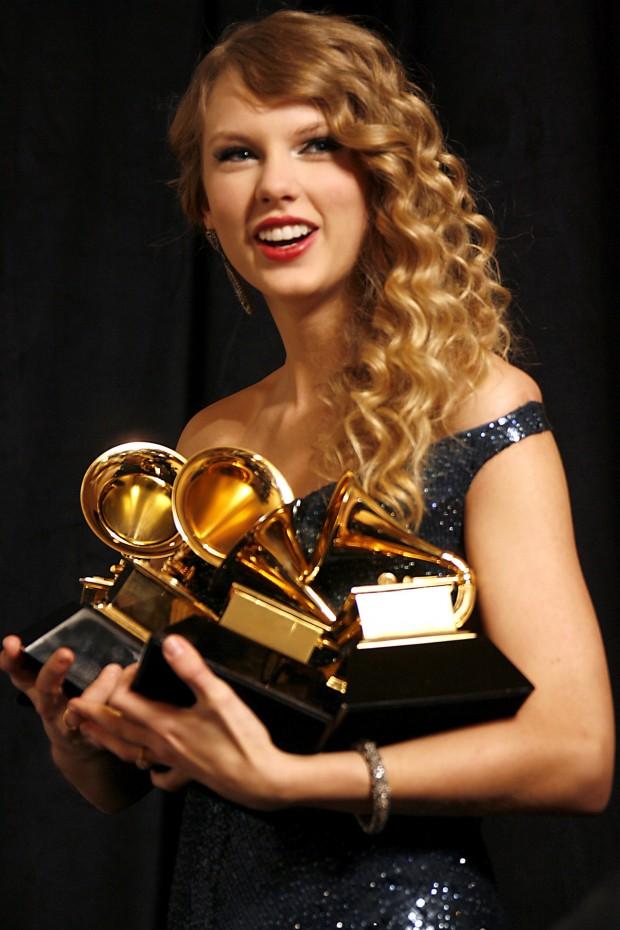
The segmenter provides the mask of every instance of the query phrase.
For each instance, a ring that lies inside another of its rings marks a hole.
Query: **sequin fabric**
[[[515,410],[479,427],[443,438],[434,444],[425,473],[424,493],[426,510],[418,535],[436,545],[463,554],[463,531],[465,495],[475,475],[490,458],[527,437],[550,429],[542,404],[530,402]],[[335,485],[331,483],[309,494],[298,503],[295,515],[296,533],[307,553],[311,552],[330,497]]]
[[[179,854],[186,867],[178,873],[170,913],[170,930],[334,930],[505,930],[477,831],[477,821],[467,818],[393,818],[387,830],[374,839],[364,835],[350,815],[317,811],[297,811],[267,815],[241,809],[195,785],[188,791],[185,826]]]
[[[385,831],[374,838],[362,833],[351,815],[321,811],[291,810],[269,814],[247,810],[218,797],[200,785],[190,785],[187,791],[169,913],[169,930],[456,930],[505,930],[476,818],[392,817]],[[419,534],[439,546],[463,552],[464,496],[475,474],[490,458],[510,446],[549,428],[542,406],[534,401],[485,425],[438,441],[431,452],[425,483],[427,511]],[[309,494],[299,505],[297,531],[311,547],[333,485]]]

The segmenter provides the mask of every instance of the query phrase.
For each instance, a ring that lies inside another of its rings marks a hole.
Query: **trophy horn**
[[[236,562],[288,600],[323,624],[326,630],[337,621],[336,614],[323,598],[303,581],[311,569],[295,532],[290,506],[283,506],[259,520],[235,555]]]
[[[182,536],[194,553],[213,566],[219,566],[234,546],[261,518],[293,500],[295,496],[282,474],[267,460],[258,454],[241,448],[217,447],[196,453],[185,464],[178,474],[172,493],[172,509],[174,521]]]
[[[329,503],[325,521],[314,551],[309,573],[304,580],[307,585],[316,577],[329,550],[359,550],[372,551],[391,557],[400,556],[433,564],[448,574],[454,585],[453,612],[453,624],[458,628],[464,624],[472,612],[476,596],[474,575],[467,563],[455,553],[441,549],[418,537],[402,526],[359,485],[351,472],[345,472],[337,484]]]
[[[133,558],[148,559],[168,556],[181,545],[182,539],[174,522],[172,510],[172,489],[176,478],[186,460],[177,452],[164,446],[150,443],[130,442],[109,449],[92,462],[83,478],[80,495],[82,510],[87,523],[100,540],[123,555]]]

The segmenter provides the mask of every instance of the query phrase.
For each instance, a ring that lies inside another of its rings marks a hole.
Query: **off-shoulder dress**
[[[169,911],[169,930],[424,930],[500,930],[504,924],[476,817],[393,817],[379,836],[365,836],[351,815],[326,811],[296,809],[271,813],[254,812],[224,800],[198,784],[187,789]],[[542,405],[531,401],[520,408],[479,427],[442,439],[434,445],[426,472],[425,489],[426,513],[418,535],[438,546],[463,554],[465,495],[474,476],[488,460],[514,444],[549,429]],[[303,516],[306,533],[311,533],[327,503],[333,485],[311,493],[304,500]]]

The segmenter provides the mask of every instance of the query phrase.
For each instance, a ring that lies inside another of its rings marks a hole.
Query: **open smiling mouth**
[[[310,227],[305,224],[297,224],[280,227],[274,227],[262,230],[257,234],[256,238],[260,245],[270,248],[281,249],[285,249],[300,245],[306,240],[316,231],[316,227]]]

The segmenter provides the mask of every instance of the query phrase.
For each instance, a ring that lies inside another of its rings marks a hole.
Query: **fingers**
[[[67,699],[63,690],[64,679],[74,660],[74,652],[65,648],[57,649],[37,672],[24,667],[24,654],[21,640],[16,636],[7,636],[3,642],[3,649],[0,655],[0,667],[9,674],[14,685],[28,695],[41,719],[47,734],[52,742],[57,742],[59,737],[62,741],[73,742],[78,736],[76,723],[68,717],[66,709]]]
[[[134,765],[141,770],[150,770],[154,766],[160,766],[159,773],[168,774],[172,759],[169,755],[169,749],[156,732],[130,720],[110,706],[90,705],[85,702],[80,704],[80,718],[79,732],[92,746],[109,751],[123,761]],[[178,777],[178,788],[183,783]],[[171,787],[165,790],[177,790]],[[76,705],[79,699],[75,699]]]
[[[139,723],[133,721],[111,706],[80,697],[72,699],[68,706],[68,717],[79,726],[80,732],[91,740],[110,748],[109,743],[116,745],[120,742],[128,742],[136,746],[144,745],[148,739],[148,731]]]
[[[74,660],[74,655],[72,651],[63,647],[55,652],[43,665],[32,687],[27,692],[42,719],[46,723],[52,723],[65,708],[67,699],[63,691],[64,679]]]
[[[74,654],[69,648],[61,647],[52,654],[42,667],[36,679],[35,685],[38,691],[45,695],[56,696],[62,693],[64,680],[75,658]]]
[[[3,640],[2,644],[3,648],[0,654],[0,667],[7,671],[6,665],[18,658],[21,654],[22,648],[22,643],[18,636],[14,635],[8,635]]]
[[[209,669],[204,660],[191,644],[181,636],[173,635],[165,638],[163,648],[164,656],[173,669],[190,687],[203,708],[221,707],[229,701],[238,699],[230,687]],[[135,666],[124,670],[118,681],[117,686],[109,700],[109,704],[121,712],[124,716],[153,727],[157,729],[164,718],[168,718],[172,709],[168,704],[147,699],[130,689],[135,673]]]
[[[111,664],[103,668],[97,677],[82,693],[81,697],[90,705],[105,705],[115,688],[123,672],[122,666],[115,664]],[[81,715],[73,700],[68,705],[63,717],[63,722],[69,731],[75,731],[79,729],[80,725],[86,718]],[[111,709],[107,708],[108,714]]]
[[[127,714],[121,709],[124,705],[123,696],[127,694],[136,672],[137,664],[123,669],[117,665],[111,665],[104,668],[96,680],[85,690],[81,696],[70,701],[68,707],[67,722],[78,726],[81,734],[94,745],[112,752],[124,761],[136,764],[141,763],[138,767],[147,767],[152,760],[145,760],[143,754],[148,744],[153,742],[153,733],[142,721],[142,715],[138,714],[133,717]],[[152,702],[139,698],[146,708],[152,707]]]
[[[135,677],[137,664],[124,669],[118,679],[115,687],[108,700],[108,704],[126,718],[148,725],[153,725],[171,710],[171,705],[147,699],[138,693],[131,690],[131,686]]]
[[[82,693],[81,697],[89,701],[104,704],[106,703],[116,688],[120,679],[123,674],[123,668],[117,664],[110,664],[102,669],[98,676]]]
[[[122,760],[131,763],[135,763],[140,754],[140,746],[137,744],[128,743],[109,731],[106,727],[105,727],[89,721],[80,723],[79,729],[80,735],[88,741],[94,748],[107,750],[112,753]]]
[[[144,763],[141,767],[147,767],[152,760],[146,757],[146,746],[151,733],[143,727],[128,720],[112,708],[96,704],[91,706],[84,702],[77,711],[79,722],[79,733],[97,748],[108,750],[122,760],[133,764]],[[76,713],[75,707],[71,706],[71,713]]]
[[[24,667],[23,660],[23,649],[21,641],[16,635],[9,635],[3,641],[3,648],[0,654],[0,669],[9,675],[14,686],[23,691],[25,691],[34,684],[37,673]]]
[[[194,647],[183,637],[178,635],[170,635],[165,638],[163,645],[163,653],[168,663],[175,672],[191,689],[198,700],[207,705],[212,702],[219,704],[234,695],[232,689],[219,677],[210,670],[202,657]]]
[[[131,719],[114,707],[91,702],[82,698],[75,698],[70,701],[69,711],[79,723],[79,733],[97,748],[109,751],[123,761],[136,765],[140,769],[149,770],[153,764],[163,764],[167,767],[169,749],[165,742],[155,730]]]
[[[51,722],[65,706],[66,699],[62,690],[65,677],[74,660],[74,655],[69,649],[63,648],[56,650],[47,660],[38,672],[32,672],[24,666],[22,645],[17,637],[6,637],[2,657],[2,668],[8,672],[14,685],[28,695],[45,724]]]

